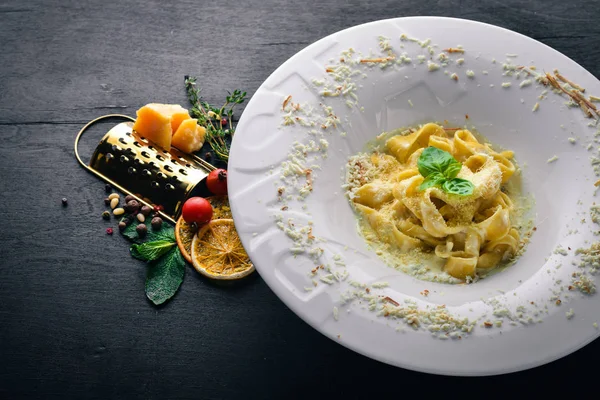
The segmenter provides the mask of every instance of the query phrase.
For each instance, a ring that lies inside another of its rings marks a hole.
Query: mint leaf
[[[155,260],[159,258],[167,252],[174,246],[176,245],[176,242],[168,240],[156,240],[158,241],[147,242],[140,244],[133,244],[130,249],[131,255],[136,258],[140,259],[144,261],[151,261]]]
[[[145,287],[146,295],[155,305],[160,305],[174,296],[181,284],[183,280],[185,272],[185,262],[177,246],[175,246],[157,260],[150,263],[148,269]]]
[[[445,176],[439,173],[435,173],[428,176],[427,176],[423,182],[422,182],[418,188],[418,190],[422,191],[434,186],[441,186],[446,180]]]
[[[464,179],[458,178],[454,178],[444,182],[442,185],[442,189],[448,193],[452,194],[463,195],[463,196],[472,194],[474,190],[474,185],[469,181]]]
[[[423,150],[420,156],[417,164],[419,172],[425,178],[434,173],[438,173],[446,176],[446,172],[452,164],[456,164],[460,165],[452,155],[447,152],[434,147],[428,147]]]
[[[144,238],[140,238],[135,228],[139,225],[139,221],[136,219],[128,225],[122,233],[123,236],[134,242],[139,243],[149,241],[166,240],[175,241],[174,228],[168,223],[163,221],[162,227],[158,230],[154,230],[151,225],[151,218],[147,217],[144,223],[147,228],[147,233]],[[126,217],[125,217],[120,220],[125,221]]]

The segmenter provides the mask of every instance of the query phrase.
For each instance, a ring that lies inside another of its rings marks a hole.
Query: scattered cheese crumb
[[[456,73],[452,73],[450,77],[452,79],[456,81],[458,81],[458,77]]]
[[[412,108],[414,106],[412,101],[409,99],[408,98],[408,103]]]
[[[522,81],[519,86],[520,86],[520,88],[526,87],[531,85],[532,83],[533,82],[529,79],[526,79]]]
[[[566,256],[568,255],[567,250],[562,247],[562,245],[558,245],[555,249],[553,253],[556,254],[563,255],[561,256]]]
[[[594,328],[598,329],[598,323],[596,322],[594,322],[593,325]]]
[[[565,314],[567,319],[572,319],[575,313],[574,312],[572,308],[568,310]]]
[[[576,142],[576,138],[570,137],[569,136],[568,140],[570,143],[575,144]]]
[[[472,80],[475,76],[475,75],[474,71],[470,70],[467,70],[466,73],[467,77],[471,78]]]
[[[389,283],[387,282],[376,282],[371,285],[374,288],[384,288],[389,286]]]
[[[536,112],[539,108],[539,103],[536,102],[534,105],[533,109],[531,110],[534,112]]]
[[[339,319],[339,311],[337,307],[333,307],[333,316],[336,321],[340,320]]]
[[[457,65],[462,65],[464,62],[465,61],[464,58],[460,58],[456,60]]]
[[[488,75],[489,72],[487,70],[483,70],[482,73],[484,75]]]
[[[558,160],[558,156],[554,155],[554,156],[548,159],[547,162],[547,163],[551,163],[556,161]]]
[[[439,69],[440,68],[439,64],[429,61],[427,63],[428,70],[431,72],[431,71],[435,71]]]
[[[513,85],[509,82],[504,82],[500,85],[504,88],[508,88],[512,86]]]

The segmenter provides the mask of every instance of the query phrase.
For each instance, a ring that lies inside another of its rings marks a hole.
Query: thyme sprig
[[[202,99],[201,94],[201,90],[196,84],[197,78],[190,76],[185,76],[185,85],[188,99],[192,107],[190,110],[190,115],[198,120],[198,124],[206,128],[206,140],[210,145],[217,157],[227,163],[229,155],[229,146],[226,139],[227,136],[232,137],[235,131],[235,127],[233,119],[234,108],[245,101],[247,93],[237,89],[232,92],[228,92],[225,102],[221,107],[217,108]]]

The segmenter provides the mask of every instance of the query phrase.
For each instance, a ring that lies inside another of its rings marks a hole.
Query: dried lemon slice
[[[193,239],[190,252],[194,268],[200,273],[210,278],[224,280],[230,280],[239,279],[252,273],[255,269],[242,245],[241,241],[236,230],[232,219],[217,219],[210,222],[201,228]]]
[[[196,227],[192,224],[186,223],[181,216],[176,223],[175,231],[175,235],[178,247],[186,261],[192,264],[192,259],[190,253],[193,238],[197,231]],[[224,218],[228,219],[232,219],[231,211],[227,195],[222,195],[220,196],[213,196],[205,198],[207,199],[213,208],[213,220]]]
[[[227,195],[221,195],[219,196],[213,196],[205,198],[207,199],[213,208],[213,215],[212,219],[231,219],[232,217],[231,211]]]
[[[188,263],[192,264],[192,259],[190,253],[192,242],[197,230],[194,224],[188,224],[181,216],[177,221],[175,228],[175,236],[178,247],[181,253],[185,259]]]

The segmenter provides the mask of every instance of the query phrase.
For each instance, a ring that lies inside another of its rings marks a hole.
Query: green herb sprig
[[[237,89],[230,93],[229,91],[224,104],[220,108],[215,107],[203,100],[200,93],[201,89],[196,87],[197,78],[190,76],[185,76],[185,85],[188,99],[192,107],[190,111],[190,115],[198,120],[198,124],[206,128],[206,140],[210,145],[217,157],[227,163],[229,155],[229,148],[226,138],[227,136],[232,137],[235,131],[235,126],[233,122],[233,111],[236,106],[242,104],[245,100],[247,93]],[[224,124],[224,118],[228,119]]]
[[[470,181],[457,177],[463,165],[455,159],[450,153],[434,147],[428,147],[424,149],[419,158],[417,164],[419,172],[425,179],[419,187],[419,190],[425,190],[431,187],[438,187],[447,193],[464,196],[473,194],[474,186]]]

